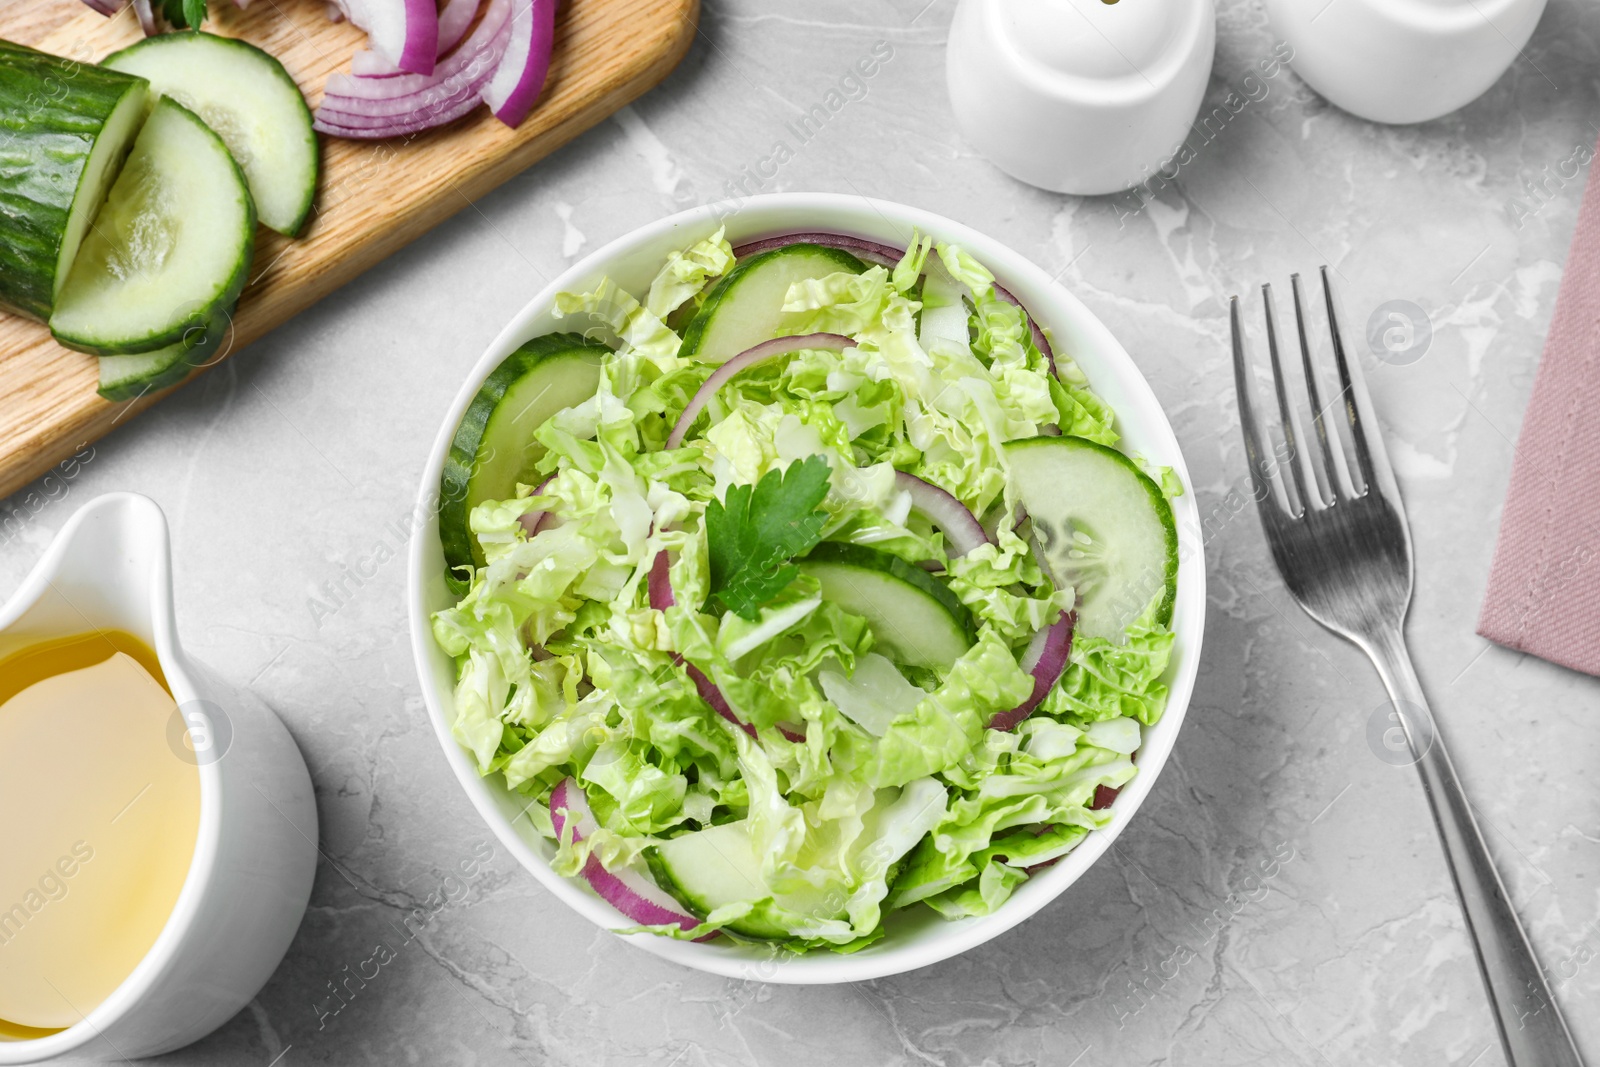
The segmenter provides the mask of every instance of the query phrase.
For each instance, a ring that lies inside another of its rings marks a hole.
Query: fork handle
[[[1514,1067],[1583,1067],[1583,1061],[1495,867],[1469,803],[1460,786],[1452,760],[1434,722],[1399,627],[1362,645],[1374,662],[1400,718],[1418,768],[1461,904],[1509,1066]]]

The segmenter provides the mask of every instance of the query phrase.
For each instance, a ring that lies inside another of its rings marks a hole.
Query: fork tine
[[[1291,288],[1303,371],[1313,418],[1314,429],[1320,445],[1326,487],[1319,483],[1318,489],[1323,492],[1323,499],[1330,505],[1337,503],[1340,495],[1339,470],[1334,453],[1339,440],[1336,429],[1331,429],[1325,417],[1317,375],[1312,361],[1304,311],[1300,275],[1296,272],[1291,275]],[[1316,465],[1312,464],[1314,480],[1316,476]]]
[[[1307,493],[1299,451],[1300,428],[1298,418],[1288,397],[1287,384],[1281,364],[1276,333],[1276,315],[1270,284],[1262,284],[1262,290],[1266,321],[1266,333],[1270,362],[1287,453],[1283,463],[1289,467],[1296,497],[1289,502],[1290,513],[1297,516],[1306,509],[1318,506],[1320,501]]]
[[[1362,496],[1375,485],[1392,500],[1399,502],[1398,489],[1358,362],[1347,358],[1335,309],[1328,269],[1325,264],[1320,271],[1334,354],[1343,395],[1346,417],[1352,432],[1353,444],[1364,485],[1357,490]]]
[[[1267,465],[1263,462],[1259,431],[1251,401],[1243,343],[1243,334],[1238,297],[1230,297],[1230,318],[1232,334],[1232,350],[1239,415],[1251,480],[1255,498],[1264,515],[1271,505],[1272,489]]]

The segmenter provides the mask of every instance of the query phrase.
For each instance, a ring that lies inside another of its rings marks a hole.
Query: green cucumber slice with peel
[[[801,572],[819,580],[824,598],[839,604],[846,611],[866,619],[874,635],[877,649],[892,661],[907,665],[947,671],[973,644],[975,632],[971,616],[957,596],[927,572],[892,555],[862,546],[824,541],[797,564]]]
[[[1004,446],[1012,483],[1028,515],[1045,568],[1057,581],[1075,588],[1078,635],[1121,641],[1131,623],[1155,601],[1155,622],[1169,624],[1177,589],[1178,541],[1172,509],[1161,489],[1132,459],[1115,449],[1080,438],[1042,436],[1009,442]]]
[[[757,905],[748,915],[727,924],[729,931],[765,940],[787,936],[785,928],[770,915],[767,905],[811,918],[832,918],[843,910],[844,899],[816,887],[788,893],[775,893],[765,881],[745,819],[680,835],[656,844],[650,866],[659,883],[669,886],[677,897],[703,916],[729,903],[751,902]]]
[[[105,58],[101,66],[146,78],[156,94],[176,101],[197,114],[224,142],[246,178],[261,224],[290,237],[300,231],[312,206],[319,173],[319,152],[310,109],[297,85],[275,57],[243,41],[202,32],[157,34]]]
[[[148,86],[143,79],[54,56],[0,40],[0,308],[48,321],[90,224],[123,165],[147,112]]]
[[[755,255],[738,264],[713,288],[686,329],[680,356],[718,365],[756,345],[778,336],[783,316],[782,307],[791,284],[843,272],[861,274],[868,267],[848,252],[826,246],[798,243]]]
[[[180,382],[195,368],[214,358],[231,325],[231,315],[221,313],[207,328],[192,330],[192,335],[173,345],[147,353],[98,356],[99,382],[97,391],[102,398],[115,402],[136,399]]]
[[[63,345],[99,355],[142,353],[167,348],[208,329],[217,316],[233,306],[247,279],[254,245],[255,210],[243,176],[222,141],[197,116],[169,98],[156,102],[77,256],[49,321],[53,333]]]
[[[576,334],[564,333],[533,338],[510,355],[489,375],[461,417],[441,475],[439,525],[451,588],[461,594],[469,586],[456,568],[482,566],[485,559],[468,523],[472,509],[484,501],[513,498],[518,481],[529,485],[545,448],[534,439],[534,431],[554,414],[592,398],[598,388],[602,366],[613,354],[609,348]]]

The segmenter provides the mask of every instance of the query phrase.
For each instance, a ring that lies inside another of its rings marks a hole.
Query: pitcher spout
[[[153,500],[133,492],[105,494],[90,501],[67,521],[42,558],[0,612],[0,657],[41,640],[99,630],[121,630],[140,638],[165,663],[175,658],[169,531],[164,514]]]

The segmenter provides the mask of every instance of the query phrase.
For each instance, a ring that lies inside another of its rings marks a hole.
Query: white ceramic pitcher
[[[73,1051],[111,1061],[153,1055],[191,1043],[227,1021],[259,991],[285,954],[306,909],[316,864],[317,819],[310,777],[295,742],[273,712],[245,690],[235,690],[184,654],[174,622],[169,533],[164,514],[151,499],[128,492],[96,497],[71,517],[22,586],[0,611],[0,658],[46,640],[102,629],[119,629],[138,637],[154,650],[179,709],[200,780],[200,820],[194,855],[175,907],[147,955],[107,999],[72,1027],[30,1040],[0,1040],[0,1064],[34,1063]]]

